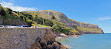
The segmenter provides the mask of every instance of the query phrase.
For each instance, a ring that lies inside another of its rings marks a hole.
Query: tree
[[[6,14],[2,6],[0,6],[0,14],[1,16],[5,16]]]
[[[5,11],[8,12],[6,13],[11,15],[12,14],[12,10],[9,8],[6,8]]]

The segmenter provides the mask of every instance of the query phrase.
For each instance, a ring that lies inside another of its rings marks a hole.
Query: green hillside
[[[48,10],[34,11],[24,11],[22,12],[14,11],[9,8],[2,8],[4,7],[0,6],[0,20],[1,18],[0,23],[3,25],[23,25],[36,26],[37,25],[41,27],[51,27],[53,31],[55,31],[57,33],[73,34],[80,34],[80,32],[83,32],[84,35],[85,32],[92,33],[103,33],[103,32],[100,28],[96,27],[97,26],[96,25],[81,23],[77,22],[79,23],[73,23],[77,21],[73,21],[73,22],[68,19],[67,16],[66,16],[60,12],[52,11],[53,10]],[[72,25],[75,24],[77,25]],[[95,27],[93,27],[94,25]],[[83,25],[80,25],[81,24]]]

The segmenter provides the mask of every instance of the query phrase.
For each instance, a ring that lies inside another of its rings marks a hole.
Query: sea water
[[[105,34],[89,34],[81,35],[78,37],[68,37],[58,38],[57,40],[63,44],[64,44],[70,47],[70,49],[111,49],[111,34],[107,33]]]

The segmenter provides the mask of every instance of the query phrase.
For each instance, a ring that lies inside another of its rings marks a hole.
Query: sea
[[[103,34],[88,34],[80,35],[79,37],[75,37],[71,36],[72,37],[66,37],[58,38],[57,41],[61,42],[63,44],[68,46],[69,47],[71,48],[69,49],[111,49],[111,33],[107,33]]]

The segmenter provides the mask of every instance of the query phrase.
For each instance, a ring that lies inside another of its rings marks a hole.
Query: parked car
[[[7,25],[4,27],[13,28],[18,27],[16,26]]]
[[[31,28],[38,28],[40,26],[31,26]]]
[[[23,25],[20,27],[30,27],[27,25]]]
[[[0,27],[4,27],[4,25],[0,25]]]
[[[0,25],[0,27],[12,28],[18,27],[17,26],[5,25]]]

